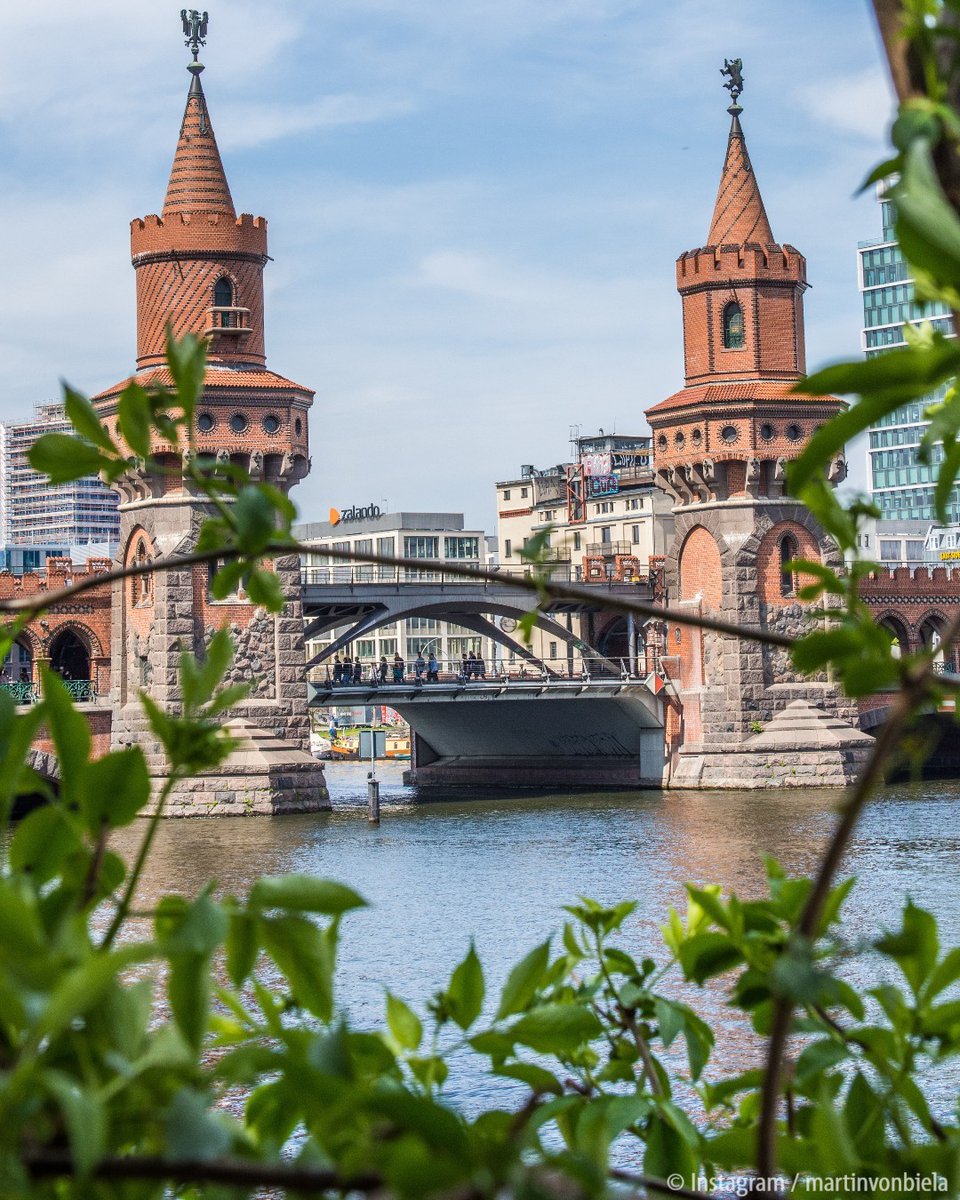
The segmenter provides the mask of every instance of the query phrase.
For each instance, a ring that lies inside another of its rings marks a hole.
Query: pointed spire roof
[[[162,218],[185,213],[219,213],[236,220],[236,214],[213,129],[200,79],[202,64],[193,61],[188,68],[192,76],[178,142],[162,212]]]
[[[735,103],[728,109],[732,117],[724,165],[707,243],[710,246],[753,243],[763,245],[776,244],[754,172],[751,164],[739,118],[740,106]]]

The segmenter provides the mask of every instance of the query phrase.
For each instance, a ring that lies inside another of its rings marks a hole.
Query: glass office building
[[[929,320],[939,331],[952,336],[953,329],[947,308],[941,304],[920,306],[914,301],[913,285],[895,237],[893,205],[881,195],[882,237],[859,244],[859,272],[864,314],[863,348],[868,358],[904,344],[904,325]],[[918,462],[917,451],[925,426],[923,411],[937,394],[924,400],[908,403],[869,428],[869,465],[871,493],[885,520],[935,520],[933,496],[936,462],[927,466]],[[951,500],[947,517],[951,524],[960,524],[960,489],[956,489]]]
[[[43,433],[72,431],[61,404],[38,404],[32,421],[21,423],[4,422],[0,436],[0,517],[2,521],[2,545],[42,547],[106,544],[114,551],[119,539],[118,496],[93,475],[66,484],[52,485],[29,465],[28,454],[31,446]]]

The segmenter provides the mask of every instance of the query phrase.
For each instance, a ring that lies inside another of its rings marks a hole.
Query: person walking
[[[344,656],[342,664],[342,670],[341,681],[343,685],[349,685],[352,681],[352,661],[349,653]]]
[[[386,656],[382,655],[379,662],[378,675],[380,684],[384,684],[387,682],[388,668],[388,662]]]
[[[482,652],[478,652],[475,662],[475,671],[478,679],[485,679],[485,664],[482,656]]]
[[[468,672],[470,677],[476,677],[476,657],[474,651],[470,650],[468,657]]]
[[[354,661],[353,680],[355,685],[362,685],[362,662],[359,653]]]
[[[429,657],[427,667],[427,682],[439,682],[438,663],[435,652],[431,651]]]
[[[422,648],[418,653],[414,666],[415,682],[422,684],[424,674],[426,670],[426,663],[423,657]]]
[[[461,679],[463,683],[468,682],[470,677],[469,670],[469,665],[466,651],[463,651],[461,658]]]
[[[334,659],[333,679],[333,683],[335,686],[341,684],[343,680],[343,663],[341,658],[338,654]]]
[[[404,683],[405,667],[403,659],[397,651],[394,658],[393,669],[393,683],[400,684]]]

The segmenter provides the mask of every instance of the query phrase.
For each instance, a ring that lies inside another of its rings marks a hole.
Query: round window
[[[215,419],[211,413],[207,412],[201,412],[197,418],[197,428],[202,433],[207,433],[213,430],[215,426]]]
[[[249,422],[246,415],[238,412],[233,414],[230,419],[230,427],[233,432],[239,434],[244,432],[248,429]]]
[[[682,431],[678,431],[675,435],[675,443],[678,448],[683,447],[685,443],[685,437]]]
[[[732,443],[736,441],[738,437],[738,432],[735,426],[731,425],[725,425],[721,430],[721,437],[724,442],[728,443]]]
[[[302,435],[303,427],[302,419],[299,417],[297,417],[294,426],[295,430],[295,434],[298,438]]]
[[[786,433],[788,440],[795,442],[800,440],[803,435],[803,429],[797,424],[791,424],[787,426]]]
[[[775,431],[774,427],[769,423],[763,423],[760,427],[759,433],[762,440],[768,442],[774,439]]]
[[[263,417],[262,424],[264,430],[269,434],[276,434],[280,428],[280,420],[275,414],[268,414]]]
[[[694,445],[699,445],[702,440],[702,431],[699,429],[694,429],[691,434],[691,440]]]
[[[665,450],[668,444],[667,439],[665,435],[661,434],[658,438],[658,446],[661,450]]]

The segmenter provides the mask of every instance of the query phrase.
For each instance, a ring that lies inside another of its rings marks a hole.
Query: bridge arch
[[[894,639],[892,652],[897,659],[911,651],[911,639],[907,625],[896,611],[887,611],[878,615],[877,624],[888,630]]]
[[[703,525],[699,524],[692,528],[684,539],[679,555],[680,599],[691,600],[699,596],[705,605],[716,610],[721,607],[723,592],[723,574],[720,548],[712,532]]]
[[[91,651],[92,635],[82,627],[71,623],[58,628],[51,637],[48,647],[48,653],[52,670],[64,679],[89,681],[91,679],[92,655]]]

